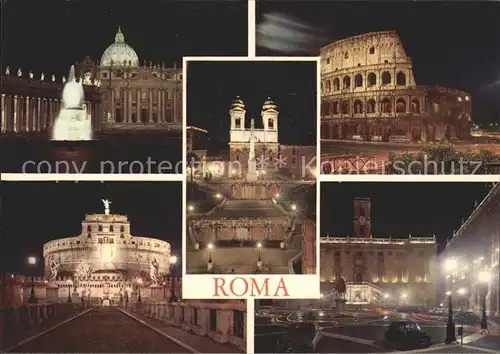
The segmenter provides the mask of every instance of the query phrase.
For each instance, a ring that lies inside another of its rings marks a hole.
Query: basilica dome
[[[139,66],[139,59],[135,51],[132,47],[125,43],[123,34],[120,27],[115,37],[115,42],[108,47],[104,52],[101,58],[100,65],[101,67],[118,66],[130,66],[135,67]]]

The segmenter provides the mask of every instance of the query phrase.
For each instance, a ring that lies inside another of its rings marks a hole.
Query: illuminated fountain
[[[75,76],[75,71],[74,66],[71,66],[67,81],[64,86],[62,97],[62,108],[57,117],[54,126],[52,134],[52,140],[61,141],[85,141],[92,140],[92,132],[91,115],[87,112],[87,108],[84,102],[84,92],[82,82],[77,82]]]

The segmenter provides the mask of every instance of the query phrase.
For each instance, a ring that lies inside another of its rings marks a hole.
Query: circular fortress
[[[82,222],[82,230],[79,236],[58,239],[45,243],[43,249],[46,271],[46,278],[55,283],[60,282],[69,278],[79,283],[80,287],[98,287],[95,283],[104,282],[133,282],[139,278],[146,284],[158,283],[162,278],[169,274],[170,268],[171,247],[169,243],[153,238],[132,236],[130,232],[130,224],[126,215],[108,214],[88,214]]]
[[[321,64],[321,140],[394,141],[400,138],[417,142],[428,142],[458,140],[468,140],[470,136],[471,98],[467,92],[449,88],[417,85],[414,77],[411,58],[407,56],[399,36],[393,31],[383,31],[364,34],[337,41],[320,49]]]

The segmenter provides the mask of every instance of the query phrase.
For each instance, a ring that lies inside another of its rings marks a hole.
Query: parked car
[[[384,335],[389,349],[406,350],[420,349],[429,347],[431,344],[431,337],[421,329],[417,323],[410,321],[399,321],[395,322],[392,322]]]
[[[471,325],[479,325],[481,321],[480,317],[474,313],[470,312],[458,312],[458,313],[454,315],[454,320],[456,324]]]
[[[298,353],[314,352],[321,337],[321,332],[319,327],[315,323],[307,322],[302,322],[300,323],[295,323],[288,327],[282,336],[278,338],[277,349],[277,353],[292,352]]]

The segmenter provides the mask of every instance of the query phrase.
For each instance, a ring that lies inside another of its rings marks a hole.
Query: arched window
[[[399,86],[405,86],[406,84],[406,77],[405,73],[404,73],[400,71],[400,72],[397,73],[396,80],[396,84]]]
[[[406,111],[406,103],[404,99],[402,98],[398,98],[396,102],[396,112],[401,113],[407,112]]]
[[[351,78],[349,76],[345,76],[343,79],[343,89],[350,89],[351,85]]]
[[[357,74],[355,77],[354,82],[355,80],[355,86],[356,88],[364,86],[363,85],[363,78],[361,74]]]
[[[339,91],[340,89],[340,80],[339,78],[335,78],[333,82],[333,87],[334,91]]]
[[[386,98],[381,101],[381,112],[384,113],[390,113],[392,112],[392,108],[391,101],[387,98]]]
[[[274,129],[274,120],[271,118],[269,118],[268,121],[268,125],[269,129]]]
[[[366,109],[367,113],[375,113],[375,105],[376,107],[375,100],[373,99],[369,99],[366,105],[367,105]]]
[[[414,113],[420,113],[420,104],[419,100],[415,99],[413,99],[411,105],[411,112]]]
[[[331,89],[332,89],[331,85],[331,81],[330,80],[326,80],[326,93],[331,93]]]
[[[367,84],[369,87],[377,85],[376,84],[376,80],[377,82],[376,75],[375,73],[369,73],[368,76]]]
[[[382,73],[382,78],[381,76],[382,81],[382,85],[387,85],[391,83],[391,74],[387,71],[386,71]]]
[[[241,120],[240,118],[236,118],[235,121],[235,127],[236,129],[240,129],[241,127]]]
[[[339,114],[339,103],[338,101],[334,101],[332,104],[332,108],[333,114]]]
[[[341,113],[344,114],[350,114],[350,105],[349,101],[344,101],[342,102],[342,106]]]
[[[354,114],[359,114],[363,113],[363,106],[361,100],[355,100],[354,103]]]

